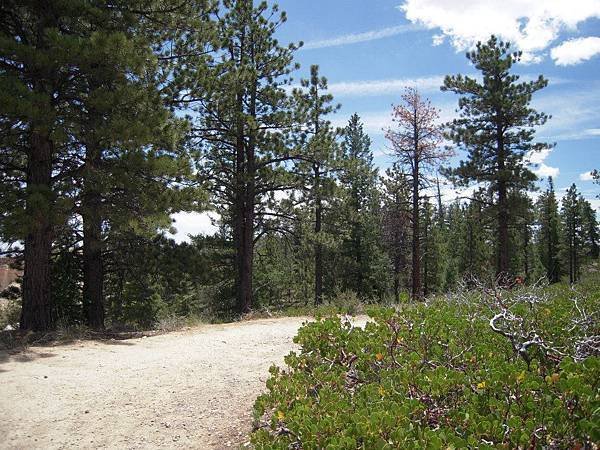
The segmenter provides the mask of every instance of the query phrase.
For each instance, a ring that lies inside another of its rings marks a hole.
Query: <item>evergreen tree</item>
[[[536,176],[527,168],[524,158],[526,154],[548,148],[548,143],[534,143],[535,127],[545,123],[548,116],[533,109],[529,106],[533,94],[547,85],[547,80],[541,76],[535,81],[518,83],[519,76],[511,73],[512,66],[520,61],[521,52],[510,53],[510,43],[503,43],[493,36],[485,43],[478,43],[475,51],[467,52],[467,58],[482,75],[482,80],[460,75],[446,76],[442,90],[454,92],[461,95],[459,102],[460,117],[449,124],[448,137],[468,152],[468,159],[461,162],[459,167],[448,172],[464,184],[474,182],[486,185],[495,196],[495,208],[497,220],[497,254],[496,273],[505,277],[510,271],[510,246],[509,229],[512,219],[510,212],[509,194],[511,190],[518,192],[531,189]]]
[[[421,233],[420,228],[420,213],[421,189],[427,185],[428,181],[427,176],[429,171],[436,168],[443,161],[451,155],[450,151],[439,148],[442,140],[442,128],[437,122],[439,118],[439,111],[431,105],[429,101],[422,98],[416,90],[409,88],[402,97],[403,103],[394,107],[393,119],[398,129],[391,129],[386,132],[386,138],[391,142],[393,150],[402,168],[407,171],[407,175],[411,182],[412,207],[411,211],[412,231],[412,299],[422,298],[421,265],[422,256],[420,246]]]
[[[461,273],[466,274],[470,279],[487,280],[490,274],[489,269],[491,261],[489,249],[491,248],[494,241],[494,237],[490,236],[488,224],[489,218],[484,207],[486,203],[484,199],[486,195],[480,191],[466,207],[463,234],[462,256],[460,265]]]
[[[578,191],[575,184],[572,184],[566,193],[562,200],[561,216],[563,228],[563,241],[565,257],[569,268],[569,282],[572,284],[578,281],[580,272],[581,256],[583,240],[583,228],[581,204]]]
[[[345,288],[353,290],[362,298],[381,295],[386,273],[381,271],[385,266],[382,260],[380,215],[379,194],[377,183],[377,170],[373,165],[373,156],[370,148],[371,142],[369,137],[363,130],[363,126],[358,115],[353,114],[343,132],[343,140],[341,146],[341,169],[339,177],[339,183],[344,193],[343,213],[349,226],[348,236],[342,244],[343,252],[348,261],[343,261]]]
[[[302,145],[301,155],[297,159],[297,170],[300,175],[303,186],[303,202],[313,210],[314,268],[314,300],[315,306],[323,302],[323,259],[325,234],[323,232],[323,219],[327,198],[332,196],[335,189],[334,176],[335,171],[339,169],[336,159],[336,134],[329,122],[325,117],[340,107],[331,104],[333,97],[327,93],[327,79],[320,76],[318,66],[314,65],[310,69],[310,79],[301,81],[303,90],[298,89],[293,92],[300,110],[302,121],[306,123],[304,132],[306,136]]]
[[[391,262],[393,285],[393,291],[396,302],[400,301],[401,290],[406,286],[407,280],[403,276],[406,272],[408,265],[408,258],[410,254],[410,234],[411,230],[410,215],[410,184],[405,175],[396,164],[385,171],[385,177],[381,177],[382,191],[382,232],[383,242]]]
[[[236,310],[247,313],[253,305],[253,283],[254,249],[257,238],[262,236],[270,213],[267,204],[276,192],[293,188],[284,166],[293,156],[285,142],[293,124],[291,104],[284,88],[289,82],[286,77],[296,66],[292,65],[292,54],[296,47],[291,44],[287,47],[280,46],[274,36],[276,29],[287,20],[283,12],[277,18],[277,7],[269,8],[266,1],[254,6],[252,0],[224,0],[217,27],[217,48],[208,71],[202,69],[193,73],[196,83],[191,86],[183,99],[198,116],[193,131],[202,149],[202,175],[206,178],[214,206],[226,225],[233,245],[234,253]]]
[[[581,211],[583,226],[583,244],[586,248],[586,256],[594,260],[598,259],[600,257],[598,221],[597,222],[596,212],[592,207],[589,201],[582,198],[580,200],[582,212]]]
[[[519,274],[522,282],[526,283],[530,281],[534,273],[534,244],[533,239],[534,217],[533,203],[529,197],[518,191],[510,192],[509,198],[510,208],[514,218],[513,226],[511,228],[510,236],[511,248],[518,249],[511,254],[511,269],[512,273]]]
[[[21,205],[9,214],[14,226],[6,228],[8,239],[22,239],[25,244],[25,271],[21,328],[50,329],[55,315],[49,286],[51,274],[51,249],[63,224],[76,214],[82,221],[71,232],[83,234],[83,302],[87,323],[95,327],[103,327],[103,271],[104,233],[110,211],[120,213],[112,216],[122,223],[143,223],[149,228],[171,225],[167,214],[178,207],[166,179],[185,178],[186,163],[176,163],[177,169],[167,167],[167,153],[172,152],[174,139],[183,129],[165,107],[160,92],[163,74],[159,73],[153,49],[163,47],[164,32],[151,29],[159,18],[164,26],[170,22],[170,16],[186,17],[190,10],[186,7],[167,8],[163,1],[93,2],[75,0],[71,2],[10,2],[0,9],[3,32],[0,53],[5,64],[0,71],[1,82],[12,92],[1,110],[2,123],[15,125],[5,148],[6,161],[11,163],[11,187],[3,197],[20,197]],[[142,197],[153,193],[148,188],[148,179],[160,180],[160,197]],[[70,251],[77,251],[80,242],[68,239]],[[160,222],[150,226],[151,217],[160,216]]]
[[[540,196],[537,202],[538,228],[536,241],[537,241],[538,254],[546,273],[546,277],[550,283],[555,283],[559,281],[561,276],[560,253],[560,220],[558,204],[554,190],[552,177],[549,177],[547,190]]]

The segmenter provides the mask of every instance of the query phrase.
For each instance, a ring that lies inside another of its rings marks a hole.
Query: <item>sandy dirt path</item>
[[[222,325],[212,325],[151,337],[121,341],[81,341],[73,344],[50,347],[34,347],[23,353],[11,354],[0,352],[0,449],[39,449],[94,448],[109,449],[198,448],[202,449],[235,448],[246,442],[251,426],[251,410],[255,397],[263,391],[270,364],[283,364],[283,357],[295,347],[291,340],[305,318],[284,318],[252,321]]]

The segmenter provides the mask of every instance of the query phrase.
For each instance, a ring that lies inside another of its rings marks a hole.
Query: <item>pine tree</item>
[[[580,270],[582,245],[583,241],[582,216],[581,204],[578,191],[575,184],[572,184],[566,193],[562,200],[561,216],[563,228],[563,241],[565,257],[568,263],[569,271],[569,282],[572,284],[578,281]]]
[[[581,211],[583,226],[583,244],[586,248],[586,255],[593,260],[597,260],[600,256],[600,242],[597,217],[596,216],[596,212],[588,201],[582,198],[580,200],[582,212]]]
[[[3,163],[8,165],[12,181],[10,195],[18,202],[8,214],[12,227],[6,228],[8,240],[22,240],[24,244],[23,304],[20,325],[23,329],[45,330],[52,327],[55,318],[50,287],[52,243],[57,225],[65,221],[73,202],[68,198],[59,198],[71,183],[69,179],[78,144],[72,132],[78,128],[81,111],[81,93],[85,91],[86,75],[95,64],[102,64],[105,55],[97,50],[102,37],[93,30],[104,29],[118,13],[118,8],[112,9],[101,3],[75,0],[70,2],[4,2],[0,8],[0,80],[2,133],[8,136],[7,145],[3,146]]]
[[[10,169],[13,180],[11,193],[23,199],[22,208],[13,208],[11,216],[25,231],[25,277],[23,285],[23,328],[44,329],[51,327],[55,315],[49,286],[51,273],[51,248],[63,224],[81,217],[81,222],[70,231],[83,235],[83,302],[88,325],[103,327],[103,270],[104,234],[110,217],[121,223],[144,223],[147,228],[170,227],[169,212],[178,207],[172,190],[167,188],[167,179],[181,181],[185,177],[186,163],[178,160],[175,171],[166,160],[173,159],[173,144],[183,129],[166,107],[161,94],[164,71],[159,73],[153,49],[163,47],[164,31],[158,32],[148,25],[162,19],[163,27],[179,12],[179,18],[189,15],[180,7],[172,8],[160,1],[92,2],[75,0],[71,2],[12,2],[0,11],[0,21],[6,21],[0,54],[7,63],[1,71],[2,82],[11,87],[11,95],[1,113],[3,123],[18,123],[20,137],[5,148],[8,161],[19,161],[19,166]],[[143,199],[153,191],[147,188],[151,178],[162,187],[159,197]],[[61,240],[75,253],[80,245],[77,239]],[[161,217],[152,227],[150,216]],[[20,186],[23,181],[29,185],[23,194]],[[168,197],[171,204],[158,201]],[[24,239],[17,234],[8,238]]]
[[[546,277],[550,283],[555,283],[559,281],[561,276],[560,255],[560,220],[558,204],[554,190],[552,177],[549,177],[547,190],[540,196],[537,202],[538,228],[536,241],[537,241],[538,252],[541,262],[545,269]]]
[[[407,175],[411,182],[412,207],[411,211],[412,231],[412,299],[422,298],[421,265],[422,256],[420,246],[421,233],[420,228],[420,213],[421,189],[428,184],[427,174],[453,153],[448,150],[439,147],[442,141],[442,127],[437,122],[439,118],[439,111],[431,105],[427,99],[423,99],[415,89],[409,88],[402,97],[403,104],[394,107],[393,119],[398,129],[391,129],[386,132],[386,137],[390,142],[401,166],[407,171]]]
[[[396,302],[400,301],[401,290],[405,282],[402,276],[407,269],[410,252],[410,234],[411,230],[410,203],[410,184],[407,178],[396,164],[385,171],[385,177],[381,177],[382,191],[382,232],[383,242],[391,261],[394,297]]]
[[[380,246],[381,236],[379,193],[377,183],[377,170],[373,165],[373,156],[370,148],[371,144],[370,137],[364,132],[360,117],[353,113],[343,131],[343,140],[341,144],[341,169],[339,175],[339,183],[343,192],[343,214],[349,227],[348,237],[342,244],[344,255],[348,261],[344,263],[345,288],[353,290],[362,298],[371,297],[382,294],[385,273],[381,273],[383,253]]]
[[[333,175],[339,168],[336,159],[336,134],[326,116],[338,109],[340,105],[332,105],[333,97],[327,93],[327,81],[325,77],[319,76],[319,69],[317,65],[312,65],[310,69],[310,79],[300,81],[304,90],[296,89],[293,93],[299,107],[302,120],[305,124],[305,141],[302,145],[303,149],[297,160],[297,170],[301,175],[301,181],[304,186],[304,202],[313,210],[314,236],[314,300],[315,306],[323,302],[323,259],[324,247],[323,218],[325,211],[324,203],[332,194],[335,187]]]
[[[467,204],[463,206],[462,217],[458,224],[459,235],[456,240],[452,239],[458,252],[458,263],[459,273],[470,285],[476,280],[488,280],[490,276],[489,270],[491,263],[490,252],[491,244],[495,241],[489,232],[489,217],[485,207],[487,204],[486,193],[480,190],[473,195],[473,199]]]
[[[533,94],[547,85],[547,80],[541,76],[535,81],[518,83],[519,76],[511,73],[512,66],[520,61],[521,52],[510,53],[510,44],[501,42],[493,36],[485,43],[478,43],[475,50],[467,53],[467,58],[482,75],[482,80],[460,75],[446,76],[442,90],[454,92],[461,95],[459,102],[460,117],[449,124],[448,137],[468,152],[468,159],[461,162],[459,168],[448,171],[464,184],[475,182],[487,186],[494,195],[497,220],[497,256],[496,269],[497,275],[507,276],[510,272],[510,245],[509,230],[512,219],[510,212],[509,191],[525,191],[532,188],[535,175],[528,169],[524,158],[526,154],[551,147],[544,143],[534,143],[535,127],[544,124],[548,118],[546,114],[536,111],[529,106]]]
[[[267,222],[270,212],[266,205],[275,192],[289,189],[294,186],[283,164],[294,156],[287,144],[287,137],[293,126],[292,106],[284,87],[290,81],[286,78],[295,67],[292,63],[292,55],[297,46],[281,47],[274,36],[276,29],[287,20],[283,12],[277,18],[277,7],[269,8],[266,1],[254,6],[252,0],[227,0],[223,2],[217,27],[218,35],[213,63],[208,70],[202,69],[193,74],[196,81],[183,99],[198,116],[192,129],[202,149],[202,175],[206,178],[214,206],[227,226],[234,250],[235,285],[237,308],[238,312],[249,312],[253,303],[253,286],[254,248],[256,241],[268,227]]]

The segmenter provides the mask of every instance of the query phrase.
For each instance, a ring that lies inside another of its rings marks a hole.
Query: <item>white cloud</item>
[[[579,179],[583,181],[592,181],[593,179],[591,170],[587,172],[582,173],[579,175]]]
[[[438,29],[447,37],[458,52],[470,48],[478,41],[485,41],[491,33],[515,44],[523,53],[523,62],[538,62],[543,58],[544,52],[551,43],[557,39],[561,31],[575,31],[578,24],[590,18],[600,17],[600,0],[580,0],[573,2],[562,0],[424,0],[406,0],[398,8],[405,13],[408,20],[429,29]],[[439,44],[441,39],[439,34],[434,37],[434,44]]]
[[[538,168],[534,169],[533,172],[539,177],[547,177],[551,176],[551,177],[555,178],[559,175],[560,171],[558,167],[552,167],[547,165],[543,163],[541,163]]]
[[[529,163],[534,164],[539,164],[543,163],[550,154],[552,150],[553,149],[542,149],[542,150],[535,152],[530,152],[527,156],[526,160],[527,159]]]
[[[391,106],[389,111],[365,113],[360,114],[360,118],[363,124],[364,131],[371,135],[380,135],[384,133],[383,130],[388,128],[393,125],[391,113]],[[348,123],[348,117],[337,115],[331,120],[333,127],[345,127]]]
[[[329,84],[329,92],[336,97],[351,96],[358,96],[381,95],[402,93],[406,87],[414,87],[421,91],[438,91],[443,83],[444,76],[430,76],[428,77],[397,79],[381,80],[372,80],[341,82],[337,82]]]
[[[593,138],[600,137],[600,129],[583,129],[570,132],[566,132],[554,135],[549,136],[548,138],[558,141],[569,141],[574,140],[589,139]]]
[[[600,54],[600,37],[586,37],[582,38],[571,39],[551,49],[550,55],[556,64],[564,66],[569,65],[574,65],[580,63],[589,59],[596,55]]]
[[[580,83],[576,90],[570,89],[545,93],[543,90],[539,97],[533,99],[532,106],[536,109],[552,115],[551,119],[543,126],[538,129],[537,139],[549,141],[560,141],[582,139],[588,139],[600,137],[600,130],[598,126],[597,118],[600,113],[600,83],[596,82]]]
[[[218,215],[213,212],[205,212],[201,213],[191,212],[182,212],[171,215],[175,222],[174,225],[177,231],[173,237],[177,243],[190,241],[189,235],[193,235],[192,236],[201,234],[206,235],[214,235],[219,229],[213,224],[213,220],[218,219]]]
[[[533,165],[532,171],[539,177],[547,177],[551,176],[554,178],[558,176],[560,172],[559,168],[550,166],[544,163],[548,157],[552,153],[552,149],[542,149],[542,150],[534,152],[533,151],[528,153],[525,158],[528,164]]]
[[[359,33],[355,33],[343,35],[327,39],[304,42],[303,49],[314,49],[338,46],[370,41],[394,36],[408,32],[417,30],[421,27],[411,24],[402,25]]]

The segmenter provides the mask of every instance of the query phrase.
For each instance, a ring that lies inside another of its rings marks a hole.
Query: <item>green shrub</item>
[[[600,358],[582,344],[593,333],[598,334],[598,295],[583,297],[572,291],[563,290],[548,297],[547,291],[499,293],[465,295],[404,308],[398,311],[391,309],[374,309],[369,312],[371,319],[362,329],[337,317],[330,317],[306,324],[295,339],[302,349],[286,357],[287,370],[272,367],[266,393],[255,402],[256,430],[251,437],[256,448],[349,449],[422,448],[592,448],[593,442],[600,442]],[[489,320],[499,313],[497,307],[506,315],[494,323],[499,332],[492,331]]]

